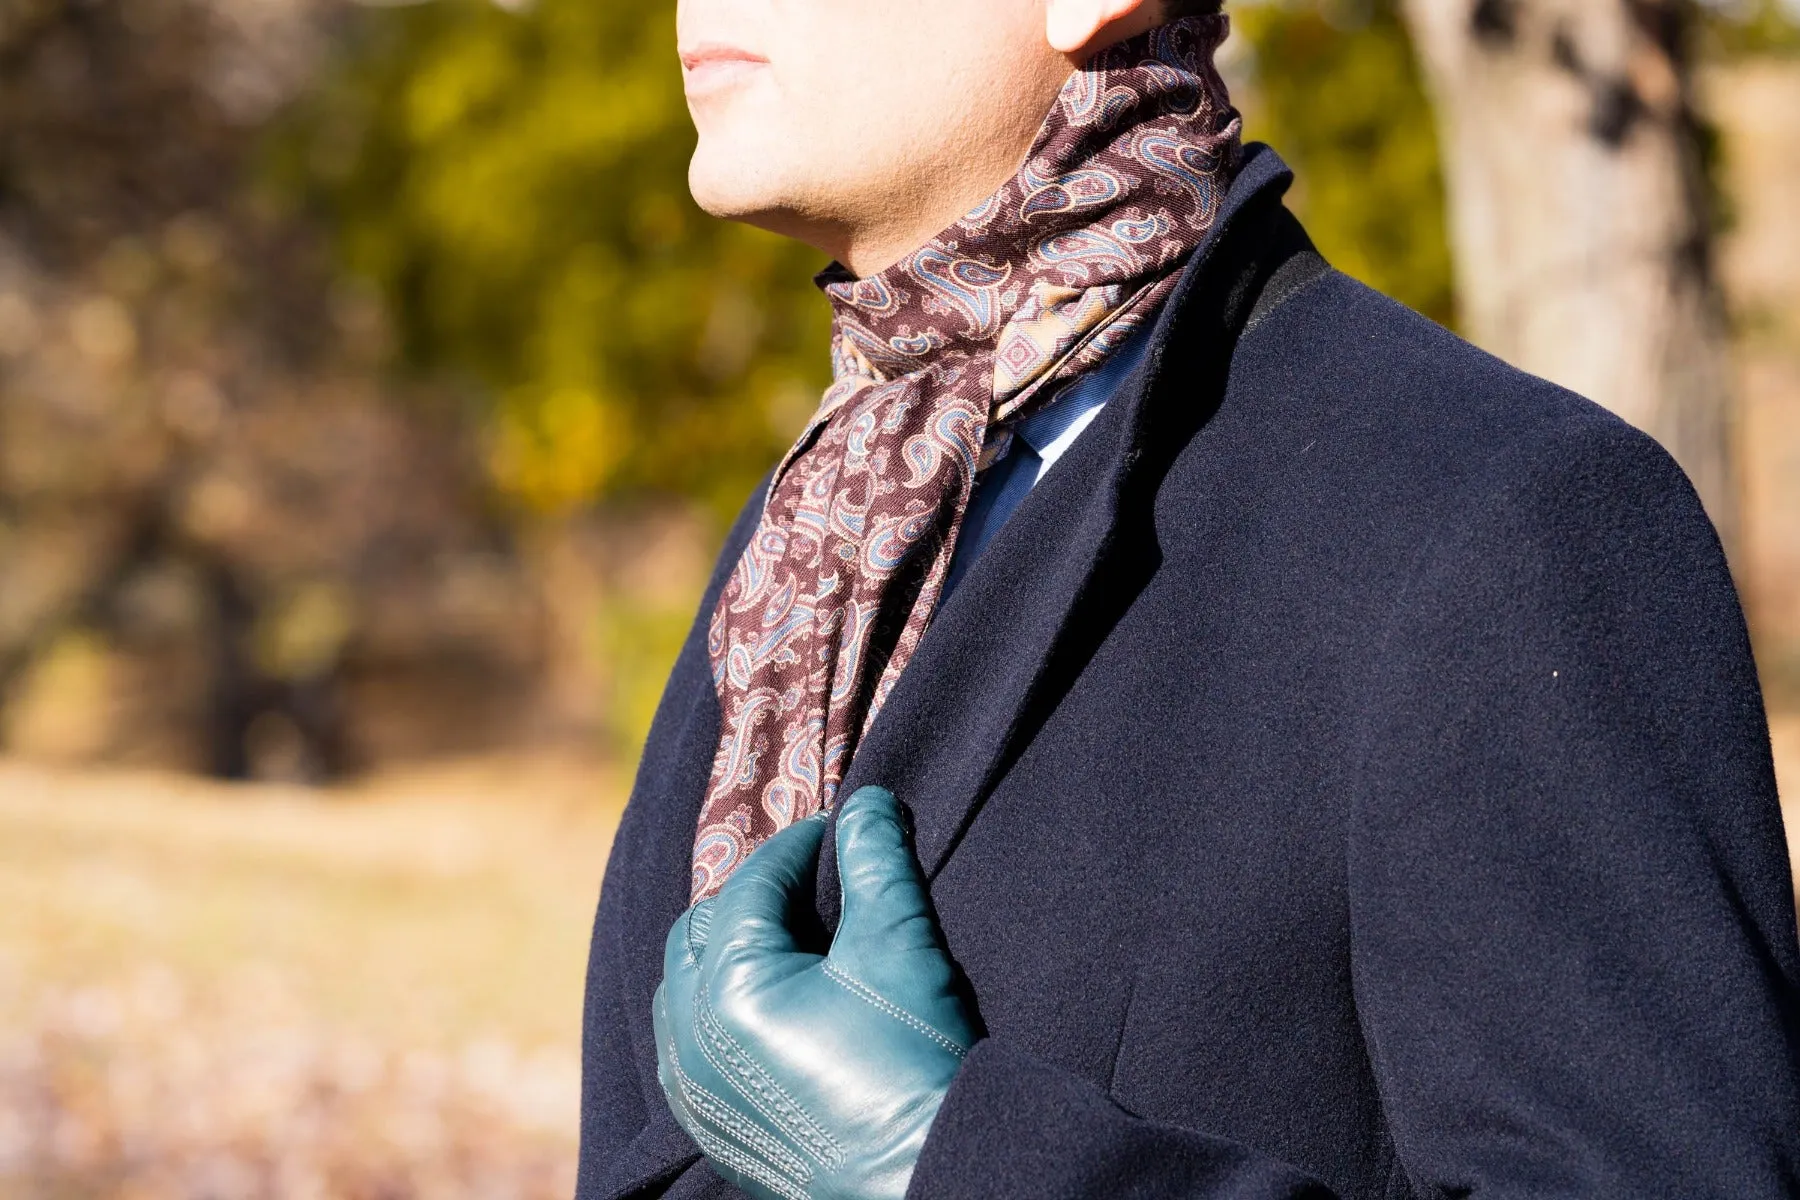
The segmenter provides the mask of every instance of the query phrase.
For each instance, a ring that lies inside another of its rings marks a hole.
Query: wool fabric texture
[[[999,191],[916,252],[878,275],[858,280],[835,264],[818,278],[834,310],[834,380],[808,427],[774,473],[763,514],[711,616],[708,650],[724,720],[693,849],[692,897],[712,896],[755,847],[785,826],[829,807],[858,744],[923,637],[942,593],[977,472],[1008,452],[1010,424],[1048,405],[1124,343],[1167,300],[1181,268],[1212,226],[1240,156],[1241,124],[1213,60],[1230,27],[1219,15],[1178,20],[1104,51],[1075,73],[1061,91],[1019,173]]]

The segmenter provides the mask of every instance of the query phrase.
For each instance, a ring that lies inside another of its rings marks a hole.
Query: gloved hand
[[[923,871],[908,844],[897,801],[882,788],[862,788],[840,808],[837,841],[843,903],[840,927],[826,957],[800,950],[787,920],[792,903],[810,890],[826,825],[823,816],[796,823],[756,850],[713,899],[698,904],[676,922],[666,942],[665,977],[653,1000],[660,1083],[677,1122],[694,1138],[720,1175],[759,1200],[902,1200],[929,1128],[976,1035],[974,1015],[954,990],[954,971],[928,903]]]

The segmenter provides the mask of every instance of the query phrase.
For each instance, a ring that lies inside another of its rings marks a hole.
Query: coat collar
[[[912,812],[917,850],[928,876],[935,879],[994,785],[1145,579],[1145,556],[1131,552],[1149,524],[1124,519],[1147,505],[1168,463],[1222,400],[1231,353],[1263,283],[1298,246],[1270,233],[1282,217],[1299,231],[1280,204],[1293,176],[1272,149],[1251,146],[1211,234],[1196,251],[1150,336],[1148,351],[1104,411],[1019,509],[945,604],[857,753],[839,794],[873,783],[891,789]],[[834,929],[841,908],[833,838],[826,837],[815,900],[824,927]]]

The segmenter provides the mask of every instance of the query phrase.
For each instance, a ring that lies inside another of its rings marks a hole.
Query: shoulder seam
[[[1297,253],[1279,268],[1265,286],[1243,328],[1242,335],[1247,335],[1278,309],[1307,288],[1333,273],[1329,264],[1316,250],[1308,249]]]

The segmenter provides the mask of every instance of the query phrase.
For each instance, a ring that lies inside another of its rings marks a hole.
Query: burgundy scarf
[[[693,899],[710,897],[758,844],[791,823],[829,807],[860,740],[910,660],[938,606],[976,473],[1007,453],[1012,423],[1047,406],[1151,318],[1172,290],[1182,266],[1213,223],[1238,158],[1240,123],[1212,60],[1230,27],[1220,16],[1182,19],[1100,53],[1066,83],[1017,177],[905,261],[859,281],[835,265],[819,277],[835,312],[834,381],[809,426],[774,474],[761,520],[720,597],[709,628],[709,651],[723,716],[721,736],[693,850]]]

